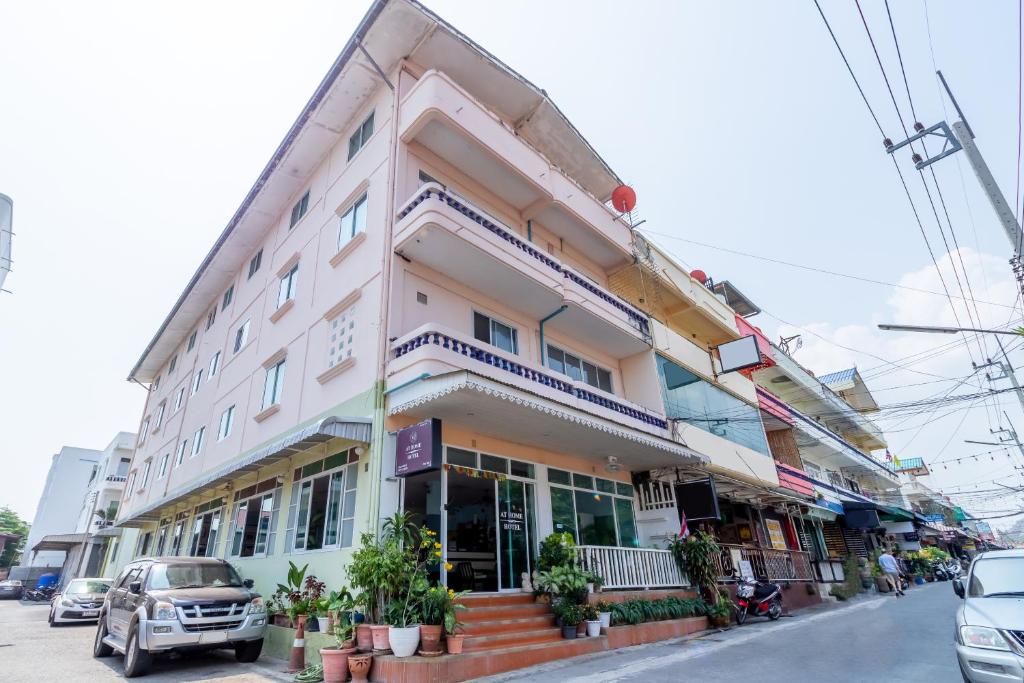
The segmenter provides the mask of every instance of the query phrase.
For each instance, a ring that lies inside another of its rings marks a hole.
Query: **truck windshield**
[[[968,595],[972,597],[1018,597],[1024,594],[1024,557],[1000,558],[983,559],[976,561],[971,574]]]
[[[230,565],[219,563],[158,563],[153,566],[149,576],[149,588],[158,590],[167,589],[214,587],[234,586],[238,587],[242,585],[242,581],[238,574]]]
[[[84,594],[97,593],[102,594],[108,592],[110,584],[104,581],[82,580],[75,580],[70,583],[65,591],[68,594]]]

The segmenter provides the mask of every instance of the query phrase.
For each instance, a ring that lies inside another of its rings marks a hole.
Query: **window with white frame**
[[[474,337],[478,340],[487,343],[514,354],[518,354],[517,330],[511,326],[496,320],[482,313],[474,312]]]
[[[194,376],[191,391],[192,396],[197,392],[201,385],[202,377],[203,373],[203,369],[199,369]]]
[[[157,479],[163,479],[166,475],[168,470],[170,458],[170,453],[165,453],[161,458],[159,465]]]
[[[136,480],[137,471],[133,471],[128,474],[127,484],[125,488],[125,497],[129,496],[134,489],[134,485]]]
[[[238,353],[245,345],[248,340],[248,337],[250,325],[250,320],[246,320],[236,331],[233,346],[233,353]]]
[[[155,547],[155,556],[163,556],[168,539],[169,527],[169,522],[166,520],[162,520],[157,533]]]
[[[273,405],[280,403],[283,386],[286,359],[282,359],[267,370],[261,408],[266,409]]]
[[[145,461],[143,465],[142,473],[138,487],[138,491],[143,491],[146,487],[148,483],[149,477],[151,471],[152,459],[150,458]]]
[[[263,248],[261,248],[251,259],[249,265],[247,279],[251,279],[258,271],[261,265]]]
[[[208,330],[212,327],[215,322],[217,310],[216,304],[213,309],[208,313],[208,316],[205,329]]]
[[[235,493],[227,555],[231,557],[259,557],[271,554],[275,545],[276,525],[280,503],[281,489],[277,484],[275,479],[269,479]]]
[[[150,420],[148,417],[143,421],[138,440],[139,445],[143,444],[147,438],[150,424]]]
[[[360,149],[366,144],[373,133],[374,127],[374,112],[371,112],[361,125],[355,131],[350,138],[349,142],[348,157],[350,161]]]
[[[365,231],[366,224],[367,194],[363,193],[341,216],[340,220],[337,247],[339,250],[353,238],[358,234]]]
[[[185,390],[184,386],[178,389],[178,391],[176,394],[174,404],[174,411],[177,412],[182,407]]]
[[[171,536],[170,550],[168,554],[175,556],[180,555],[182,550],[188,513],[186,512],[178,514]]]
[[[234,287],[232,283],[225,292],[223,296],[222,301],[221,309],[222,311],[226,310],[231,303],[233,299],[233,291]]]
[[[153,426],[154,430],[160,428],[162,424],[165,412],[166,406],[166,401],[162,401],[158,404],[155,416]]]
[[[822,470],[820,466],[812,462],[810,462],[804,459],[801,459],[804,471],[811,477],[820,481],[822,478]]]
[[[221,415],[218,433],[218,441],[222,441],[230,435],[233,424],[233,418],[236,406],[232,405],[225,410]]]
[[[300,265],[296,263],[286,274],[281,277],[279,288],[279,295],[277,303],[278,309],[288,301],[294,298],[297,284],[297,275]]]
[[[328,321],[328,367],[331,368],[349,358],[353,356],[353,351],[356,321],[355,316],[355,307],[354,305]]]
[[[548,367],[562,374],[567,375],[576,380],[581,380],[590,385],[612,394],[611,372],[558,347],[547,343],[546,363]]]
[[[197,338],[197,331],[193,331],[189,337],[187,345],[186,352],[192,351],[195,346]]]
[[[288,548],[291,553],[351,546],[353,541],[356,494],[358,479],[358,456],[352,448],[295,469],[289,518]]]
[[[201,426],[194,432],[193,441],[190,457],[194,457],[200,454],[202,449],[205,432],[205,426]]]
[[[634,491],[632,485],[590,475],[548,468],[547,476],[550,487],[550,494],[554,532],[571,532],[579,545],[640,547],[633,505]]]
[[[217,351],[211,358],[209,365],[208,381],[212,380],[216,375],[219,369],[221,355],[221,351]]]
[[[155,392],[159,389],[161,378],[162,377],[158,376],[153,380],[153,382],[151,386],[151,392]]]
[[[209,557],[215,555],[221,518],[221,509],[224,503],[224,498],[219,498],[196,507],[193,517],[191,538],[188,555],[192,557]]]
[[[178,358],[176,354],[171,360],[169,364],[168,373],[169,375],[175,371]]]
[[[188,439],[184,439],[179,443],[175,458],[174,464],[175,468],[181,465],[183,461],[185,452],[187,451]]]
[[[295,226],[308,211],[309,197],[309,191],[307,190],[304,194],[293,206],[291,211],[289,229]]]

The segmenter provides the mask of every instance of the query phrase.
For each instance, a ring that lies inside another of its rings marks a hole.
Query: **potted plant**
[[[717,588],[719,570],[716,560],[721,552],[720,546],[712,535],[701,531],[697,531],[685,538],[678,536],[671,541],[668,548],[672,553],[680,569],[690,580],[691,584],[697,588],[699,593],[709,604],[718,602],[719,598]]]
[[[562,636],[566,639],[575,639],[578,634],[578,625],[582,622],[583,618],[582,608],[577,605],[568,603],[564,603],[559,606],[562,628]]]
[[[332,620],[329,616],[329,601],[327,597],[321,597],[314,601],[311,607],[311,614],[314,614],[318,623],[318,631],[325,634],[333,635],[333,624]]]
[[[456,592],[449,589],[443,620],[443,624],[446,635],[446,641],[449,654],[462,654],[464,637],[461,632],[462,622],[458,620],[458,611],[466,608],[460,601],[469,591]]]
[[[597,608],[600,623],[602,627],[606,628],[610,627],[612,603],[605,601],[599,601],[596,606]]]
[[[723,596],[719,596],[718,600],[708,606],[708,618],[711,625],[717,628],[724,628],[729,625],[734,612],[734,606],[728,598]]]
[[[421,611],[422,619],[420,630],[421,651],[426,655],[442,653],[440,642],[444,628],[444,619],[449,596],[448,590],[443,586],[434,586],[429,588],[423,598]]]
[[[601,623],[597,607],[591,604],[583,605],[583,616],[586,623],[586,635],[589,637],[595,637],[600,636],[601,630]]]
[[[347,680],[349,673],[348,657],[357,652],[352,640],[353,626],[349,624],[338,624],[335,629],[335,635],[337,642],[337,647],[321,648],[319,652],[323,668],[323,683],[343,683]]]

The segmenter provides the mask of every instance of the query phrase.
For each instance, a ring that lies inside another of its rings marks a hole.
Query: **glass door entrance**
[[[500,590],[517,590],[521,588],[523,574],[530,574],[532,567],[531,549],[534,543],[533,514],[534,484],[516,480],[506,479],[495,482],[497,490],[498,534],[498,570]]]

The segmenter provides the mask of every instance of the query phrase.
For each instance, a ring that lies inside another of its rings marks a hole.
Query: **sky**
[[[992,449],[963,440],[994,441],[989,429],[1024,424],[1024,416],[1013,392],[909,415],[889,407],[937,396],[980,392],[991,386],[971,365],[997,353],[992,336],[907,365],[903,359],[963,338],[877,331],[878,322],[957,325],[944,291],[981,302],[967,310],[957,298],[957,316],[964,326],[1001,327],[1021,318],[1008,260],[1012,250],[961,152],[933,166],[953,227],[944,241],[908,152],[896,154],[943,278],[942,282],[881,138],[811,1],[639,2],[523,0],[512,4],[438,0],[426,5],[546,91],[620,176],[637,190],[643,231],[687,265],[732,282],[765,311],[751,320],[771,336],[802,334],[796,359],[818,374],[857,365],[884,410],[878,418],[896,455],[936,462],[931,486],[961,493],[970,510],[994,515],[1022,497],[993,499],[991,489],[1016,482],[1023,456],[1000,453],[946,462]],[[19,3],[1,0],[4,25],[0,56],[0,191],[15,199],[13,268],[0,299],[0,502],[31,518],[53,453],[63,445],[103,449],[118,431],[137,431],[145,391],[124,378],[367,8],[368,1]],[[967,116],[991,170],[1011,202],[1019,180],[1018,5],[1008,0],[972,4],[969,12],[953,2],[902,0],[890,4],[917,117],[927,126],[956,114],[938,92],[933,64],[943,70]],[[826,0],[821,3],[883,128],[894,141],[902,138],[901,126],[854,3]],[[863,0],[864,13],[906,125],[912,121],[883,0]],[[764,257],[899,285],[893,287],[772,263]],[[1024,364],[1024,352],[1009,351],[1014,364]]]

